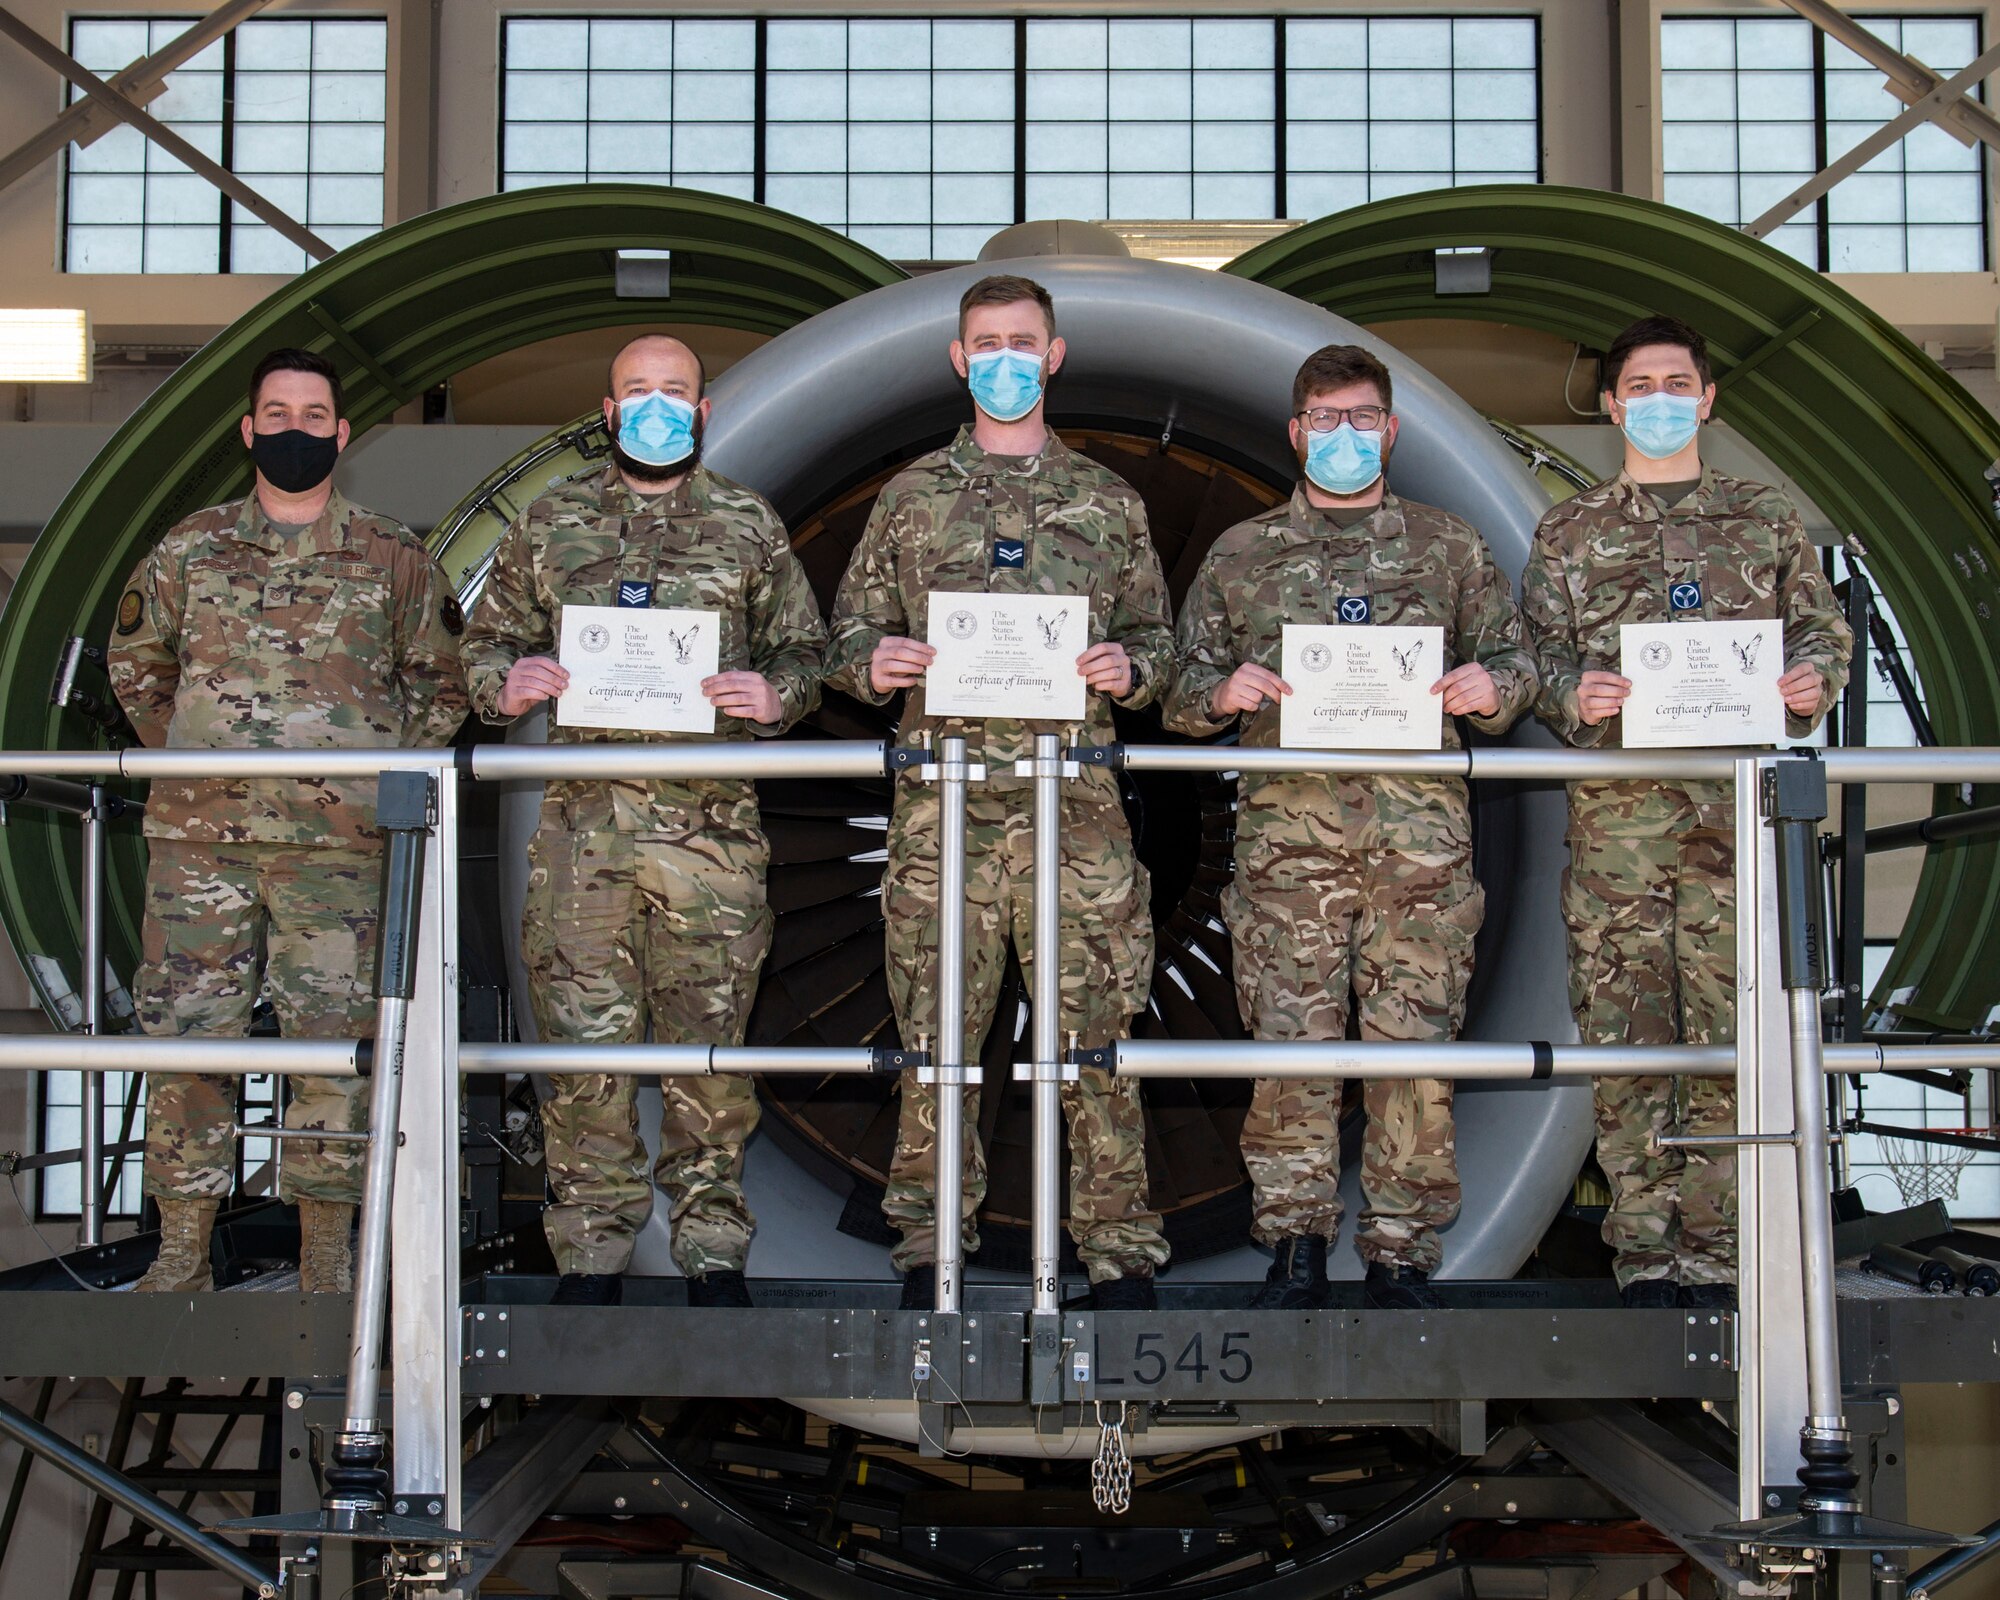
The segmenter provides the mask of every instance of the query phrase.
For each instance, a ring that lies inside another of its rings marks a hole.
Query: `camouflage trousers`
[[[1149,990],[1154,949],[1146,870],[1138,864],[1122,810],[1067,797],[1063,808],[1061,894],[1061,1029],[1091,1047],[1123,1036]],[[1136,1085],[1086,1068],[1061,1093],[1070,1146],[1069,1230],[1092,1281],[1149,1274],[1169,1256],[1159,1220],[1147,1197],[1144,1117]],[[1010,935],[1032,985],[1032,815],[1025,790],[972,796],[968,804],[964,1060],[975,1064],[997,1006]],[[902,1039],[936,1035],[938,800],[933,792],[905,790],[898,797],[890,832],[884,892],[889,990]],[[891,1257],[899,1272],[935,1259],[936,1092],[907,1072],[902,1081],[897,1141],[884,1200],[884,1215],[904,1236]],[[979,1135],[979,1092],[975,1081],[964,1089],[963,1249],[977,1249],[976,1216],[986,1190],[985,1155]]]
[[[773,926],[764,891],[768,851],[753,801],[720,800],[690,811],[686,829],[670,832],[568,831],[545,824],[531,843],[522,948],[537,1026],[544,1041],[644,1043],[649,1025],[657,1043],[741,1044]],[[616,1274],[628,1268],[637,1233],[651,1213],[653,1180],[670,1197],[673,1259],[686,1276],[743,1269],[754,1227],[742,1190],[743,1151],[760,1115],[753,1081],[741,1075],[664,1079],[659,1154],[649,1181],[636,1113],[636,1080],[599,1074],[553,1075],[543,1112],[548,1180],[554,1196],[544,1228],[561,1272]]]
[[[142,933],[143,959],[133,984],[139,1025],[149,1035],[239,1038],[247,1034],[260,987],[274,1006],[281,1035],[293,1038],[356,1038],[373,1034],[377,1006],[371,992],[382,858],[376,850],[249,843],[231,845],[152,839]],[[235,1124],[240,1076],[148,1074],[144,1191],[151,1198],[227,1198],[232,1187],[236,1153]],[[279,1141],[279,1191],[285,1198],[359,1202],[366,1146],[299,1139]],[[291,1078],[287,1126],[360,1132],[367,1124],[368,1084],[365,1079]]]
[[[1243,1022],[1259,1040],[1339,1040],[1348,1034],[1350,990],[1360,1038],[1410,1041],[1451,1040],[1462,1024],[1484,898],[1465,851],[1350,850],[1336,826],[1313,814],[1239,815],[1236,878],[1222,895]],[[1365,1206],[1356,1241],[1363,1259],[1433,1271],[1443,1259],[1438,1232],[1456,1218],[1460,1206],[1451,1081],[1426,1078],[1364,1081],[1365,1127],[1360,1185]],[[1339,1194],[1341,1080],[1257,1080],[1240,1147],[1253,1188],[1253,1238],[1268,1246],[1291,1234],[1336,1238],[1344,1208]]]
[[[1606,782],[1571,786],[1570,855],[1561,900],[1569,932],[1571,1001],[1582,1040],[1595,1044],[1729,1043],[1734,1040],[1735,954],[1734,840],[1731,830],[1703,827],[1695,805],[1671,783]],[[1731,1146],[1657,1148],[1659,1134],[1734,1132],[1735,1085],[1717,1078],[1645,1077],[1596,1080],[1597,1151],[1614,1196],[1603,1228],[1620,1286],[1647,1277],[1694,1283],[1734,1281],[1736,1248],[1736,1158]]]

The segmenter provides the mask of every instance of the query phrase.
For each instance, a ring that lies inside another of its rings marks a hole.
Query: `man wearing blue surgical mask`
[[[1285,624],[1434,625],[1442,628],[1446,670],[1430,685],[1444,710],[1443,743],[1458,747],[1457,716],[1485,732],[1502,732],[1533,700],[1535,667],[1509,586],[1477,531],[1450,513],[1393,495],[1384,479],[1399,427],[1388,369],[1365,348],[1336,344],[1313,353],[1296,374],[1289,431],[1303,474],[1290,502],[1223,532],[1204,559],[1180,611],[1176,683],[1166,702],[1166,725],[1196,737],[1235,729],[1248,747],[1280,744],[1280,699],[1293,691],[1279,673]],[[1242,1020],[1258,1040],[1344,1039],[1351,1012],[1363,1039],[1425,1041],[1453,1038],[1462,1022],[1484,896],[1472,872],[1469,797],[1459,779],[1279,774],[1242,779],[1236,814],[1235,879],[1223,893]],[[1440,1234],[1459,1210],[1450,1082],[1425,1079],[1367,1081],[1359,1242],[1370,1305],[1424,1309],[1438,1303],[1427,1281],[1444,1254]],[[1327,1303],[1327,1249],[1340,1229],[1340,1080],[1290,1081],[1258,1080],[1240,1142],[1252,1185],[1252,1237],[1275,1255],[1251,1308],[1299,1310]]]
[[[465,634],[471,702],[487,723],[504,724],[562,693],[570,677],[554,653],[565,606],[700,610],[715,622],[719,670],[699,684],[717,714],[712,734],[551,726],[556,742],[696,742],[776,736],[816,705],[823,629],[816,601],[780,518],[760,496],[699,464],[700,432],[709,412],[699,357],[677,338],[643,334],[613,357],[603,409],[613,440],[613,466],[534,501],[510,526]],[[533,843],[521,942],[536,1023],[543,1041],[638,1043],[713,1044],[741,1044],[773,926],[764,885],[769,852],[749,782],[689,781],[551,782]],[[612,1305],[653,1202],[630,1077],[556,1074],[542,1109],[552,1203],[543,1224],[560,1272],[556,1304]],[[755,1087],[744,1077],[666,1079],[655,1180],[672,1201],[672,1249],[692,1306],[749,1306],[744,1267],[754,1225],[741,1186],[744,1144],[759,1121]]]
[[[1766,665],[1786,706],[1789,735],[1804,738],[1830,707],[1846,681],[1853,638],[1790,499],[1779,489],[1726,476],[1703,462],[1699,432],[1716,402],[1706,343],[1700,333],[1673,317],[1651,316],[1626,328],[1603,359],[1604,407],[1624,438],[1623,471],[1545,513],[1523,575],[1523,604],[1544,677],[1536,712],[1570,745],[1613,749],[1623,742],[1621,709],[1633,685],[1618,672],[1623,625],[1782,619],[1784,660]],[[1569,933],[1571,1005],[1585,1044],[1652,1045],[1733,1041],[1735,988],[1734,791],[1729,781],[1622,780],[1570,783],[1569,860],[1561,898]],[[1597,1157],[1613,1192],[1603,1229],[1625,1305],[1735,1310],[1737,1160],[1729,1145],[1661,1146],[1660,1134],[1725,1137],[1734,1130],[1735,1084],[1725,1079],[1641,1077],[1596,1079]]]
[[[1046,422],[1046,386],[1066,356],[1048,291],[1028,278],[995,274],[967,287],[948,358],[968,387],[974,414],[950,445],[913,463],[883,487],[835,598],[827,682],[875,706],[903,695],[899,744],[956,734],[988,774],[968,799],[965,1035],[963,1060],[976,1061],[1002,994],[1009,943],[1032,969],[1030,783],[1013,769],[1041,733],[1062,733],[1067,744],[1112,742],[1112,706],[1139,710],[1161,694],[1173,657],[1168,594],[1139,495],[1107,469],[1067,447]],[[1061,1030],[1089,1049],[1125,1036],[1147,999],[1154,949],[1147,883],[1112,773],[1092,765],[1064,790],[1060,890],[1064,926]],[[932,593],[1075,596],[1089,601],[1089,637],[1068,661],[1088,690],[1084,722],[1070,727],[1017,717],[959,718],[932,712],[923,680],[936,649],[922,638]],[[1147,1191],[1145,1129],[1136,1085],[1088,1065],[1061,1091],[1071,1146],[1070,1227],[1098,1309],[1151,1309],[1154,1273],[1169,1253]],[[912,777],[898,785],[883,890],[890,995],[902,1040],[936,1033],[938,796]],[[935,1303],[936,1095],[909,1071],[901,1084],[898,1136],[883,1211],[902,1237],[891,1258],[904,1276],[902,1306],[926,1310]],[[976,1083],[965,1088],[962,1248],[971,1255],[986,1178]]]

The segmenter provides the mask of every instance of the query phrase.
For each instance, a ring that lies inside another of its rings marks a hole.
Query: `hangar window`
[[[595,180],[674,184],[754,199],[758,26],[755,22],[650,18],[509,18],[504,31],[501,115],[501,189]]]
[[[244,23],[170,73],[149,112],[334,246],[343,247],[379,230],[384,216],[387,26],[380,18],[258,18]],[[305,254],[128,126],[118,125],[87,146],[67,152],[63,269],[79,273],[292,273],[307,265]],[[107,78],[170,42],[195,20],[187,18],[75,18],[70,25],[71,51],[83,65]]]
[[[105,1156],[99,1179],[108,1194],[107,1219],[138,1218],[143,1204],[143,1151],[146,1106],[145,1075],[111,1071],[103,1074],[101,1136]],[[80,1147],[84,1096],[83,1075],[68,1071],[42,1073],[39,1115],[41,1153],[69,1153],[69,1160],[38,1168],[37,1220],[70,1218],[81,1214],[81,1167],[74,1157]],[[233,1190],[242,1195],[275,1193],[276,1140],[249,1134],[238,1141]],[[278,1079],[260,1073],[242,1078],[239,1118],[245,1128],[274,1121]]]
[[[1530,18],[1488,17],[1341,18],[1294,20],[1286,25],[1286,204],[1281,216],[1316,217],[1397,194],[1469,184],[1540,181],[1540,155],[1537,24]]]
[[[1276,189],[1276,27],[1268,20],[1133,19],[1115,21],[1048,18],[1027,23],[1025,210],[1026,218],[1221,219],[1279,217]]]
[[[1268,17],[690,20],[520,17],[505,22],[500,187],[632,177],[742,195],[820,221],[895,259],[968,260],[1002,226],[1034,218],[1257,220],[1316,215],[1380,196],[1455,184],[1539,179],[1538,23],[1530,16],[1282,19]],[[701,160],[682,159],[688,128],[704,128]],[[699,57],[683,48],[690,36],[705,41]]]
[[[970,259],[994,232],[1014,221],[1016,26],[1010,20],[830,20],[769,21],[766,46],[765,202],[837,229],[887,257],[903,259]]]
[[[1799,18],[1665,18],[1661,32],[1664,198],[1670,203],[1737,227],[1755,219],[1903,110],[1876,69]],[[1832,272],[1984,271],[1987,253],[1981,146],[1966,147],[1935,124],[1925,124],[1885,151],[1770,235],[1771,242],[1808,265]],[[1896,49],[1949,76],[1971,62],[1981,50],[1976,17],[1859,17],[1855,19]]]

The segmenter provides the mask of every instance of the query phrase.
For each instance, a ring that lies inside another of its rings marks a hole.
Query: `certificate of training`
[[[1623,744],[1630,748],[1702,747],[1772,744],[1785,736],[1785,711],[1777,683],[1784,670],[1782,624],[1776,620],[1623,625],[1621,632],[1621,673],[1634,685],[1622,708]]]
[[[1089,607],[1085,597],[932,592],[929,596],[927,641],[937,652],[925,675],[925,710],[932,715],[971,718],[1001,717],[1078,723],[1086,719],[1086,683],[1075,662],[1089,646]]]
[[[718,672],[720,620],[717,612],[705,609],[656,609],[567,605],[563,606],[558,660],[570,675],[569,686],[556,700],[555,717],[561,726],[647,731],[713,733],[716,723],[715,709],[699,690],[702,680]]]
[[[1429,690],[1443,674],[1443,629],[1439,626],[1285,624],[1282,630],[1280,674],[1294,692],[1280,700],[1280,740],[1287,748],[1394,749],[1436,750],[1442,747],[1443,699]]]

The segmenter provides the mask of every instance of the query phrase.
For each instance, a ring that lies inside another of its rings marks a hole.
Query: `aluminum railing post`
[[[460,1137],[459,788],[455,775],[441,774],[437,788],[431,845],[423,877],[414,995],[407,1017],[400,1127],[404,1160],[397,1164],[393,1194],[396,1246],[390,1256],[390,1336],[394,1359],[392,1422],[394,1461],[392,1512],[448,1530],[461,1527]]]
[[[103,1034],[104,900],[106,797],[102,784],[90,784],[89,805],[80,818],[81,878],[81,969],[78,985],[84,1034],[94,1036]],[[103,1243],[103,1076],[100,1070],[83,1072],[80,1089],[80,1247],[89,1248]]]
[[[1739,761],[1737,805],[1739,862],[1751,857],[1750,884],[1755,893],[1755,943],[1745,947],[1745,921],[1739,905],[1739,967],[1752,958],[1757,1020],[1759,1116],[1788,1107],[1792,1127],[1790,1163],[1773,1147],[1756,1148],[1758,1209],[1740,1219],[1746,1259],[1756,1264],[1741,1288],[1754,1332],[1744,1369],[1761,1368],[1761,1377],[1746,1379],[1739,1433],[1739,1501],[1753,1504],[1753,1514],[1717,1532],[1747,1548],[1780,1552],[1927,1547],[1965,1543],[1961,1538],[1864,1517],[1844,1410],[1839,1348],[1820,997],[1827,978],[1825,885],[1816,834],[1827,809],[1826,769],[1814,756]],[[1798,1515],[1754,1516],[1783,1502],[1784,1419],[1801,1417]],[[1780,1165],[1789,1165],[1792,1214],[1783,1219],[1773,1205]],[[1785,1291],[1791,1303],[1782,1347],[1773,1335]],[[1755,1432],[1751,1431],[1751,1396],[1757,1400]]]
[[[937,1036],[933,1053],[934,1099],[936,1110],[934,1222],[935,1310],[940,1313],[958,1313],[962,1295],[965,1045],[965,964],[968,741],[952,736],[940,739],[934,773],[939,801],[938,844]]]
[[[1061,1046],[1061,788],[1065,774],[1060,737],[1054,734],[1037,734],[1033,762],[1033,869],[1032,934],[1035,952],[1032,991],[1031,1135],[1032,1175],[1031,1227],[1032,1315],[1053,1317],[1058,1312],[1059,1227],[1061,1204],[1061,1084],[1064,1071]]]
[[[377,933],[377,1011],[368,1156],[361,1207],[345,1411],[339,1436],[331,1448],[323,1510],[335,1524],[351,1526],[387,1510],[386,1440],[380,1408],[381,1341],[387,1304],[391,1206],[396,1169],[408,1010],[414,990],[426,847],[433,819],[437,784],[431,773],[384,772],[378,788],[377,825],[385,840],[382,900]]]
[[[1738,1151],[1739,1403],[1739,1514],[1747,1520],[1776,1508],[1793,1459],[1792,1428],[1806,1401],[1803,1366],[1804,1338],[1795,1165],[1788,1150],[1748,1145]],[[1746,1135],[1790,1134],[1790,1018],[1778,975],[1779,958],[1775,836],[1764,824],[1760,796],[1764,760],[1748,755],[1735,763],[1737,1130]]]

